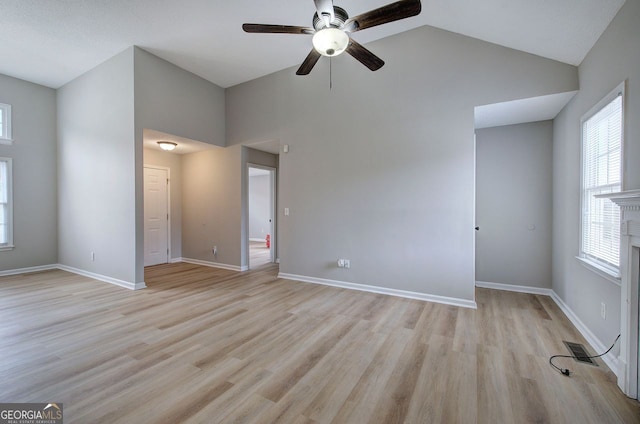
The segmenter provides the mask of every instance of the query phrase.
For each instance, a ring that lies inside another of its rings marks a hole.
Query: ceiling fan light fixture
[[[337,28],[331,27],[329,28],[325,28],[318,31],[314,34],[312,41],[314,47],[317,52],[324,56],[330,57],[338,55],[345,51],[349,43],[349,36],[343,31]]]
[[[168,141],[158,141],[157,143],[160,147],[161,149],[166,151],[170,151],[174,150],[177,146],[177,143]]]

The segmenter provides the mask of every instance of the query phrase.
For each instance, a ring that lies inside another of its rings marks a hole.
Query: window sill
[[[1,138],[0,136],[0,145],[13,145],[13,139],[7,138]]]
[[[594,262],[584,258],[577,256],[576,257],[584,267],[597,274],[603,278],[616,285],[621,287],[621,277],[619,273],[615,273],[608,269]]]
[[[12,245],[7,245],[5,246],[0,246],[0,252],[5,251],[10,251],[14,249],[16,247]]]

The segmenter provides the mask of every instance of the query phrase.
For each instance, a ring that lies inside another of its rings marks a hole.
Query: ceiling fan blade
[[[385,62],[367,49],[363,46],[355,41],[351,39],[347,48],[346,51],[349,54],[368,68],[372,71],[375,71],[379,69],[383,66]]]
[[[278,25],[261,24],[245,23],[242,27],[245,32],[250,33],[271,33],[294,34],[300,34],[311,35],[316,31],[313,28],[296,26]]]
[[[343,29],[349,32],[353,32],[372,27],[406,18],[417,15],[421,12],[421,4],[420,0],[401,0],[348,19],[344,24]]]
[[[316,49],[312,49],[299,68],[296,73],[298,75],[308,75],[318,61],[321,56],[322,55],[315,50]]]
[[[333,21],[335,16],[334,13],[333,0],[314,0],[318,16],[324,20],[326,27],[329,27],[331,22]]]

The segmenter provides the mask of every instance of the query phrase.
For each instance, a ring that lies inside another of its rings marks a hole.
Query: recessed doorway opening
[[[275,246],[276,242],[275,229],[275,204],[276,170],[273,168],[249,164],[248,169],[248,209],[249,223],[248,228],[249,268],[253,269],[266,264],[275,262]]]

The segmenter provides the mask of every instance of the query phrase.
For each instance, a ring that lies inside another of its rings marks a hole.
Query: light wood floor
[[[575,371],[571,379],[554,372],[547,363],[549,354],[566,352],[561,340],[585,342],[549,297],[478,289],[476,310],[276,279],[276,265],[243,274],[185,264],[150,267],[146,272],[147,289],[135,292],[60,271],[0,278],[0,402],[63,402],[66,423],[331,423],[601,423],[640,422],[639,403],[627,399],[616,387],[613,376],[600,361],[600,368],[568,361],[562,364]]]
[[[270,249],[266,247],[266,243],[263,241],[259,242],[255,241],[250,241],[249,244],[250,257],[249,260],[249,265],[251,269],[255,269],[263,265],[267,264],[271,262],[271,258]]]

